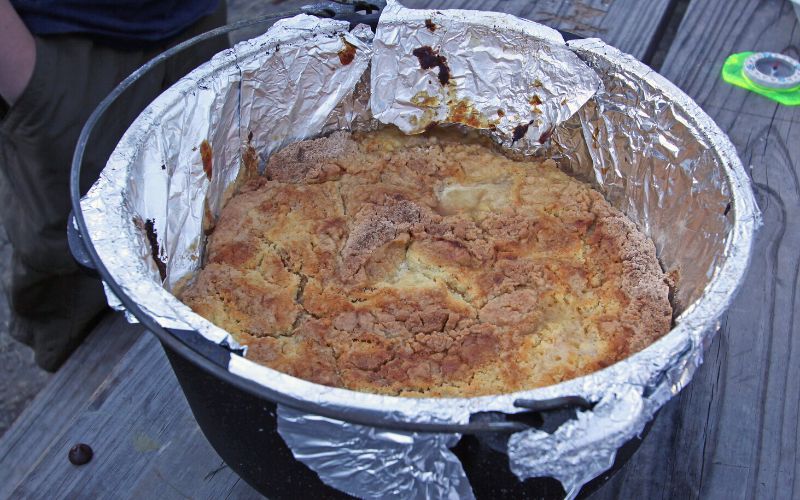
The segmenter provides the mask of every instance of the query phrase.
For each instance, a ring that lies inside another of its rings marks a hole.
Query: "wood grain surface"
[[[102,387],[113,382],[108,379],[110,373],[138,338],[145,334],[140,327],[128,324],[121,315],[111,315],[105,318],[38,395],[7,432],[0,439],[0,499],[6,498],[19,482],[24,480],[26,473],[39,463],[68,425],[86,408],[88,399]],[[66,453],[62,458],[66,461]]]
[[[798,409],[800,403],[800,337],[794,324],[800,263],[800,183],[796,172],[800,161],[800,113],[721,82],[718,73],[727,54],[745,50],[774,50],[798,57],[800,32],[789,3],[781,0],[692,0],[662,67],[662,73],[693,97],[730,136],[754,181],[765,224],[759,234],[750,273],[703,365],[690,385],[660,412],[647,439],[628,464],[591,498],[798,498]],[[118,316],[102,325],[0,442],[0,497],[257,498],[257,494],[226,467],[201,434],[158,343],[151,335],[137,336],[138,329]],[[407,5],[495,9],[540,20],[559,28],[602,37],[626,51],[646,59],[656,43],[672,1],[641,2],[634,0],[438,2],[406,0]],[[78,440],[92,444],[96,459],[77,469],[66,461],[67,449]],[[121,334],[119,344],[107,340]]]
[[[21,477],[9,492],[10,498],[226,498],[240,481],[244,487],[237,488],[237,498],[256,498],[260,497],[225,465],[202,435],[160,345],[153,336],[142,332],[117,364],[111,364],[104,381],[98,385],[95,381],[93,393],[80,401],[80,408],[63,408],[64,400],[52,401],[48,416],[53,420],[63,418],[61,422],[52,424],[46,447],[26,474],[14,474],[15,479]],[[103,325],[82,349],[102,354],[117,351],[110,346],[98,344],[97,339],[129,335],[140,328],[128,326],[120,314],[114,320]],[[69,448],[80,442],[89,444],[95,453],[92,461],[80,468],[72,465],[67,458]],[[35,427],[39,421],[25,418]],[[18,457],[25,454],[25,450],[17,449]],[[35,444],[41,441],[41,437],[34,437]]]

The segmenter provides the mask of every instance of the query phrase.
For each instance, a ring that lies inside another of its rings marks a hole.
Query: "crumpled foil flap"
[[[204,242],[203,218],[213,220],[235,187],[246,152],[254,148],[259,168],[271,152],[290,142],[338,129],[375,127],[376,117],[414,133],[425,120],[476,125],[453,117],[447,99],[464,104],[463,111],[510,151],[555,157],[564,169],[592,184],[655,240],[663,266],[678,276],[675,328],[650,347],[603,370],[555,385],[517,393],[473,398],[406,398],[370,394],[317,385],[254,363],[233,354],[228,369],[290,399],[316,404],[320,412],[335,411],[340,420],[308,415],[281,405],[279,431],[301,461],[317,472],[326,483],[363,498],[390,495],[469,496],[472,492],[450,450],[459,434],[422,435],[411,432],[386,432],[347,421],[430,422],[464,424],[477,412],[520,413],[516,399],[540,400],[577,395],[597,405],[549,434],[535,428],[509,436],[509,467],[521,479],[550,475],[561,480],[570,496],[612,463],[618,446],[637,435],[658,409],[690,381],[747,268],[753,234],[760,220],[748,179],[730,142],[707,115],[676,87],[639,62],[597,40],[564,41],[549,28],[501,14],[465,11],[410,11],[391,1],[381,20],[373,48],[371,31],[362,25],[349,32],[347,23],[301,15],[275,24],[267,33],[215,56],[155,100],[126,132],[99,179],[81,203],[91,239],[107,268],[126,294],[165,328],[193,329],[214,342],[236,346],[229,334],[194,313],[169,292],[201,265]],[[547,128],[558,123],[549,142],[533,124],[515,141],[514,132],[520,121],[532,120],[538,106]],[[561,103],[566,76],[579,73],[579,98]],[[532,81],[542,105],[503,92],[508,88],[521,89]],[[543,68],[526,61],[530,53],[555,59],[555,68]],[[210,180],[200,151],[204,140],[211,154]],[[426,70],[413,49],[431,47]],[[457,85],[440,83],[441,62]],[[438,102],[413,97],[424,90]],[[153,256],[164,262],[164,280]],[[494,111],[494,128],[485,126]],[[349,473],[358,477],[350,483],[343,478]],[[500,95],[483,95],[494,88]]]
[[[564,487],[568,498],[576,497],[582,486],[612,466],[618,449],[634,436],[642,431],[648,419],[641,418],[644,407],[641,395],[633,387],[625,387],[620,393],[608,392],[591,411],[578,412],[576,419],[564,423],[552,434],[535,429],[515,433],[508,440],[508,450],[511,470],[520,478],[547,476],[558,479]],[[535,471],[536,476],[531,476],[531,471]]]
[[[556,30],[506,14],[453,10],[442,11],[406,9],[391,0],[381,15],[374,43],[371,109],[373,116],[383,123],[395,125],[405,133],[416,134],[435,124],[458,123],[474,128],[489,130],[498,143],[524,153],[532,152],[549,138],[555,127],[578,111],[600,87],[599,76],[567,48],[562,37]]]
[[[425,433],[406,433],[353,424],[315,415],[305,414],[278,404],[277,419],[278,431],[297,459],[319,474],[320,479],[328,485],[346,493],[362,498],[427,498],[458,500],[474,498],[470,484],[460,461],[449,449],[457,444],[461,436],[457,434]]]

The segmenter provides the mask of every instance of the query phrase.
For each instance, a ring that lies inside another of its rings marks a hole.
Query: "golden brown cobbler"
[[[335,133],[328,137],[290,145],[270,158],[265,175],[249,181],[224,209],[208,242],[205,265],[181,297],[193,310],[226,330],[249,349],[248,358],[273,368],[321,384],[383,394],[410,396],[473,396],[509,392],[552,384],[603,368],[649,345],[670,329],[672,312],[666,278],[658,263],[653,243],[595,190],[561,172],[553,161],[514,161],[480,143],[444,133],[410,137],[389,129],[366,134]]]

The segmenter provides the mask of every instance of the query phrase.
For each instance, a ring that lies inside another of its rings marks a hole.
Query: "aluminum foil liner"
[[[363,498],[427,498],[466,500],[474,498],[470,484],[460,462],[448,449],[456,445],[461,436],[457,434],[425,433],[404,433],[348,423],[316,415],[304,414],[280,405],[277,412],[278,431],[297,459],[314,470],[325,483],[346,493]]]
[[[724,137],[712,121],[689,120],[686,111],[691,108],[703,113],[690,99],[668,81],[633,58],[595,39],[570,41],[569,47],[603,77],[604,88],[571,119],[554,133],[550,156],[560,158],[562,166],[577,176],[598,186],[608,200],[632,219],[654,240],[662,264],[679,276],[675,298],[677,305],[685,307],[700,297],[708,280],[718,267],[718,260],[725,257],[714,235],[724,234],[730,226],[728,206],[733,194],[724,177],[725,171],[716,157],[719,153],[707,136]]]
[[[675,298],[677,315],[673,330],[648,348],[601,371],[551,386],[510,394],[472,398],[405,398],[363,393],[312,384],[232,354],[228,370],[295,400],[316,404],[320,412],[335,411],[340,421],[279,406],[278,430],[299,460],[317,472],[324,482],[358,497],[470,497],[469,483],[451,448],[460,435],[384,431],[348,420],[466,424],[475,412],[519,413],[515,400],[579,396],[597,404],[549,434],[535,428],[508,436],[509,467],[520,480],[547,475],[561,480],[570,497],[612,463],[618,446],[639,434],[656,411],[688,383],[744,275],[759,215],[747,177],[730,142],[706,114],[681,91],[639,62],[595,39],[565,43],[550,29],[502,14],[464,11],[413,11],[389,1],[375,38],[363,25],[349,32],[347,23],[300,16],[275,24],[267,33],[215,56],[155,100],[126,132],[99,179],[81,203],[91,239],[108,270],[129,297],[164,327],[194,330],[214,342],[236,345],[230,335],[192,312],[170,293],[202,264],[204,217],[212,222],[236,186],[245,158],[261,167],[269,154],[287,143],[336,129],[375,127],[376,118],[413,132],[432,121],[481,127],[513,154],[533,153],[557,158],[564,169],[590,182],[655,240],[663,266],[679,277]],[[578,88],[563,101],[566,75],[581,75],[569,88]],[[531,83],[541,104],[520,90]],[[430,47],[430,53],[413,54],[420,47]],[[549,64],[536,66],[530,54]],[[528,127],[522,134],[517,127],[528,119]],[[439,80],[446,63],[447,82]]]
[[[195,316],[172,296],[164,301],[164,290],[171,290],[200,266],[205,238],[203,228],[204,219],[213,221],[235,186],[245,153],[250,145],[258,152],[257,162],[262,164],[272,152],[287,144],[320,132],[324,127],[351,119],[354,113],[364,114],[353,91],[370,63],[372,31],[364,25],[348,33],[349,23],[303,15],[277,22],[265,35],[240,43],[190,73],[154,101],[131,126],[111,156],[103,173],[82,204],[95,244],[124,290],[139,301],[144,310],[170,328],[193,328],[211,340],[237,345],[228,333]],[[120,308],[120,302],[110,294],[109,304]],[[211,153],[204,166],[203,149]]]
[[[498,143],[525,153],[532,152],[549,138],[556,126],[579,110],[601,85],[598,76],[565,46],[562,36],[553,29],[506,14],[475,16],[473,11],[410,10],[391,1],[382,13],[375,40],[375,54],[373,59],[371,111],[383,123],[395,125],[405,133],[416,134],[437,123],[459,123],[474,128],[489,130]]]
[[[585,481],[599,475],[613,465],[617,449],[626,443],[631,437],[631,429],[640,429],[644,403],[639,393],[628,386],[619,392],[610,392],[600,400],[591,412],[579,412],[575,420],[564,423],[552,434],[534,429],[515,433],[509,438],[508,448],[511,470],[520,478],[534,477],[531,473],[553,477],[561,481],[569,497],[576,497]],[[585,449],[591,449],[591,453],[586,453]]]

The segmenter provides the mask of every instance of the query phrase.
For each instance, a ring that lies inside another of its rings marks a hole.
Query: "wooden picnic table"
[[[800,337],[794,322],[800,303],[796,293],[800,271],[800,108],[782,107],[759,96],[725,84],[718,75],[726,55],[747,50],[782,52],[798,58],[800,30],[788,0],[713,0],[545,0],[445,1],[405,0],[410,7],[456,7],[504,11],[583,35],[597,36],[647,62],[664,62],[657,69],[695,99],[732,139],[753,181],[765,224],[758,234],[749,275],[692,383],[662,409],[637,454],[591,498],[800,498],[798,443],[800,399]],[[121,315],[109,315],[0,440],[0,497],[151,498],[259,498],[258,494],[225,465],[201,434],[158,342],[138,326],[128,324]],[[76,442],[90,443],[96,453],[92,463],[78,468],[67,462],[67,450]]]

